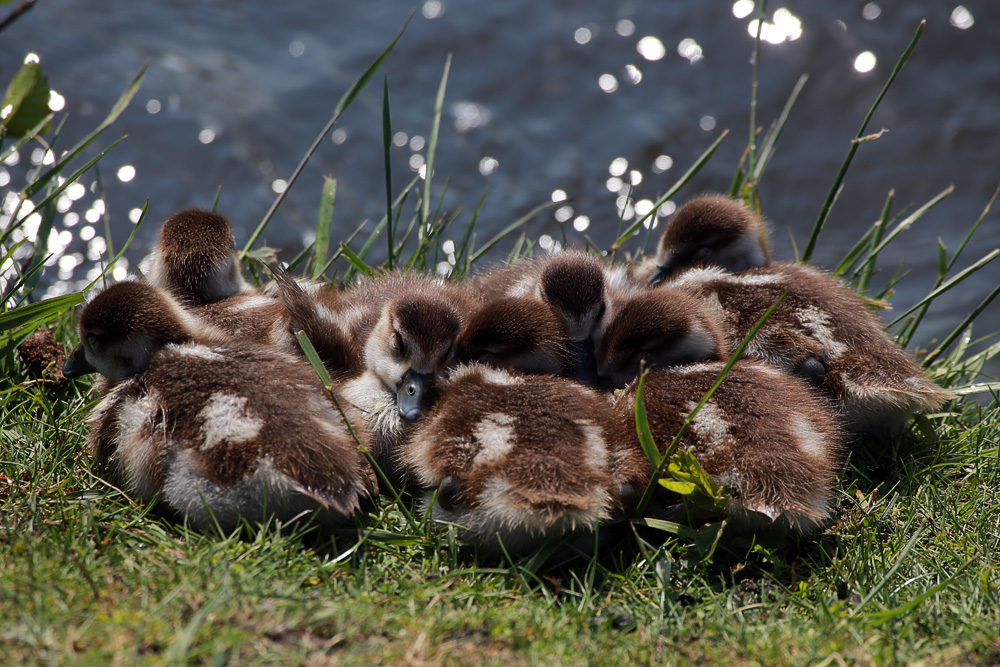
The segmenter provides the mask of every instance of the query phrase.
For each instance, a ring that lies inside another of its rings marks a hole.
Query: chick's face
[[[435,302],[421,299],[402,299],[387,305],[366,346],[366,362],[370,369],[382,382],[388,390],[394,392],[398,390],[403,379],[409,372],[439,379],[453,362],[455,354],[455,345],[460,327],[459,319],[446,309],[441,309]]]

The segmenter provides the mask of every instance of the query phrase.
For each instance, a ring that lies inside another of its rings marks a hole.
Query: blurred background
[[[0,38],[0,81],[7,83],[29,54],[37,55],[54,91],[53,105],[70,114],[59,143],[66,148],[98,124],[147,59],[150,69],[132,105],[93,148],[130,135],[99,164],[102,194],[92,175],[62,198],[54,258],[42,279],[49,296],[81,288],[104,253],[104,214],[117,244],[123,244],[148,197],[147,219],[119,274],[141,265],[164,218],[185,207],[209,207],[221,185],[219,208],[232,221],[239,244],[248,238],[349,85],[393,37],[412,8],[416,16],[386,63],[393,129],[392,170],[397,191],[423,167],[437,90],[448,53],[453,56],[435,165],[435,199],[449,178],[443,209],[464,211],[451,230],[459,236],[488,187],[476,232],[481,241],[542,202],[559,202],[522,228],[545,248],[563,242],[582,247],[585,234],[602,248],[612,244],[620,222],[645,213],[726,128],[731,132],[702,173],[657,213],[656,225],[665,224],[674,208],[700,192],[728,190],[748,137],[756,6],[751,0],[677,1],[607,0],[474,2],[467,0],[337,2],[309,0],[281,3],[262,0],[220,1],[40,0]],[[904,262],[909,273],[892,299],[900,312],[928,293],[936,276],[938,238],[954,251],[1000,184],[1000,4],[983,0],[882,0],[878,2],[779,0],[767,3],[761,43],[757,122],[765,128],[776,119],[801,74],[809,76],[759,188],[776,258],[793,258],[793,240],[801,249],[856,131],[922,19],[927,21],[924,37],[868,127],[868,132],[889,131],[860,147],[813,259],[818,265],[833,266],[880,214],[888,192],[895,190],[895,212],[919,206],[950,185],[956,190],[883,252],[876,289]],[[323,143],[261,239],[288,260],[313,239],[323,176],[338,179],[334,226],[335,243],[365,220],[377,221],[385,211],[380,72]],[[1000,270],[991,266],[935,304],[914,340],[925,344],[946,334],[997,284]],[[26,170],[44,159],[45,151],[30,145],[0,167],[0,188],[6,192],[23,188]],[[1000,207],[989,214],[956,270],[1000,245]],[[978,335],[1000,330],[1000,304],[995,304],[979,319]],[[513,236],[497,248],[493,260],[503,259],[515,241]],[[385,259],[381,243],[369,262]]]

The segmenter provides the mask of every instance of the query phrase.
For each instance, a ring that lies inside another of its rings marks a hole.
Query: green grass
[[[669,532],[627,522],[608,530],[597,557],[569,556],[555,548],[521,560],[484,561],[456,544],[454,534],[412,514],[410,499],[385,496],[356,529],[331,536],[285,527],[247,527],[227,537],[200,534],[164,519],[101,480],[86,447],[86,416],[95,399],[89,380],[60,385],[28,376],[13,347],[42,323],[54,328],[57,340],[73,342],[68,311],[79,298],[33,304],[31,261],[0,311],[0,654],[4,663],[197,664],[483,664],[791,664],[1000,663],[1000,403],[980,373],[984,362],[1000,349],[994,338],[975,342],[971,333],[975,313],[948,336],[927,365],[938,382],[981,399],[954,401],[943,413],[919,418],[911,431],[885,446],[858,449],[845,464],[838,493],[839,519],[814,540],[780,545],[751,543],[724,535],[710,559],[700,531]],[[387,181],[387,215],[355,244],[353,239],[327,239],[335,199],[331,190],[322,192],[316,246],[299,256],[301,273],[346,279],[357,272],[378,272],[364,260],[377,241],[391,249],[388,265],[425,269],[440,261],[443,232],[463,218],[454,272],[462,276],[490,247],[522,255],[533,243],[508,237],[542,206],[478,247],[473,224],[489,198],[468,215],[441,211],[432,172],[422,185],[415,179],[394,196]],[[867,294],[881,248],[943,196],[912,212],[892,213],[891,195],[880,218],[837,268],[837,273]],[[898,322],[897,334],[909,342],[933,300],[994,259],[991,252],[950,274],[969,238],[956,251],[941,250],[941,274],[928,300]],[[755,206],[757,183],[799,88],[788,105],[733,181],[733,192]],[[66,159],[39,173],[26,195],[42,210],[51,204],[59,173],[73,161]],[[325,132],[373,74],[388,48],[344,96]],[[664,189],[671,197],[714,153],[716,141],[678,183]],[[815,235],[837,197],[823,203]],[[447,69],[439,88],[435,125],[446,87]],[[258,237],[281,200],[277,201],[254,233]],[[248,257],[268,255],[247,243]],[[388,102],[381,121],[389,137]],[[0,256],[10,252],[7,227]],[[888,288],[868,296],[888,299]]]

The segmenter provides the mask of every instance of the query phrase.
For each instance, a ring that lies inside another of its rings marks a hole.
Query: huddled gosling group
[[[496,267],[458,281],[396,270],[342,289],[323,282],[294,279],[274,265],[274,279],[261,289],[245,281],[229,223],[217,213],[191,209],[164,221],[149,276],[110,285],[91,299],[78,316],[79,346],[64,365],[69,378],[98,371],[101,399],[90,416],[89,445],[103,472],[127,493],[161,504],[194,527],[230,530],[246,522],[307,520],[328,527],[351,526],[387,483],[409,491],[435,520],[457,526],[460,539],[486,552],[527,553],[559,537],[592,543],[594,532],[633,514],[655,471],[641,445],[635,417],[639,378],[650,432],[662,456],[754,325],[783,296],[713,395],[690,421],[679,442],[719,484],[736,489],[723,512],[744,529],[812,534],[831,520],[837,473],[846,448],[857,442],[877,442],[899,431],[916,411],[937,409],[952,396],[929,380],[916,362],[896,345],[863,299],[825,272],[800,263],[771,263],[763,220],[725,196],[705,196],[685,204],[664,229],[654,257],[636,265],[610,264],[592,254],[564,252]],[[644,510],[647,516],[677,519],[687,511],[683,498],[659,486]],[[333,382],[329,388],[319,379],[294,334],[304,332]]]

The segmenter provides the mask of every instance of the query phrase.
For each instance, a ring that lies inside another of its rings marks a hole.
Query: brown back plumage
[[[766,365],[742,361],[735,366],[683,435],[678,447],[691,450],[698,462],[718,483],[736,486],[738,497],[725,511],[746,527],[772,526],[771,522],[785,515],[776,528],[791,528],[799,532],[811,532],[831,516],[833,492],[843,439],[831,410],[800,381]],[[644,383],[644,403],[650,430],[663,455],[687,417],[721,373],[724,362],[713,362],[648,373]],[[616,398],[615,411],[623,432],[629,434],[635,454],[631,461],[644,460],[635,430],[634,411],[636,388],[635,382]],[[677,504],[678,498],[661,490],[653,514],[665,512]],[[640,494],[652,471],[647,461],[641,474],[632,477]]]
[[[434,518],[466,527],[470,532],[463,536],[488,551],[497,551],[501,540],[508,552],[522,553],[547,539],[580,530],[587,533],[619,511],[618,487],[611,471],[611,455],[603,425],[611,422],[610,405],[600,394],[569,380],[550,376],[526,377],[476,364],[457,369],[448,380],[432,413],[416,427],[402,457],[414,484],[423,490],[424,503],[428,506],[435,491],[439,493],[433,509]]]

